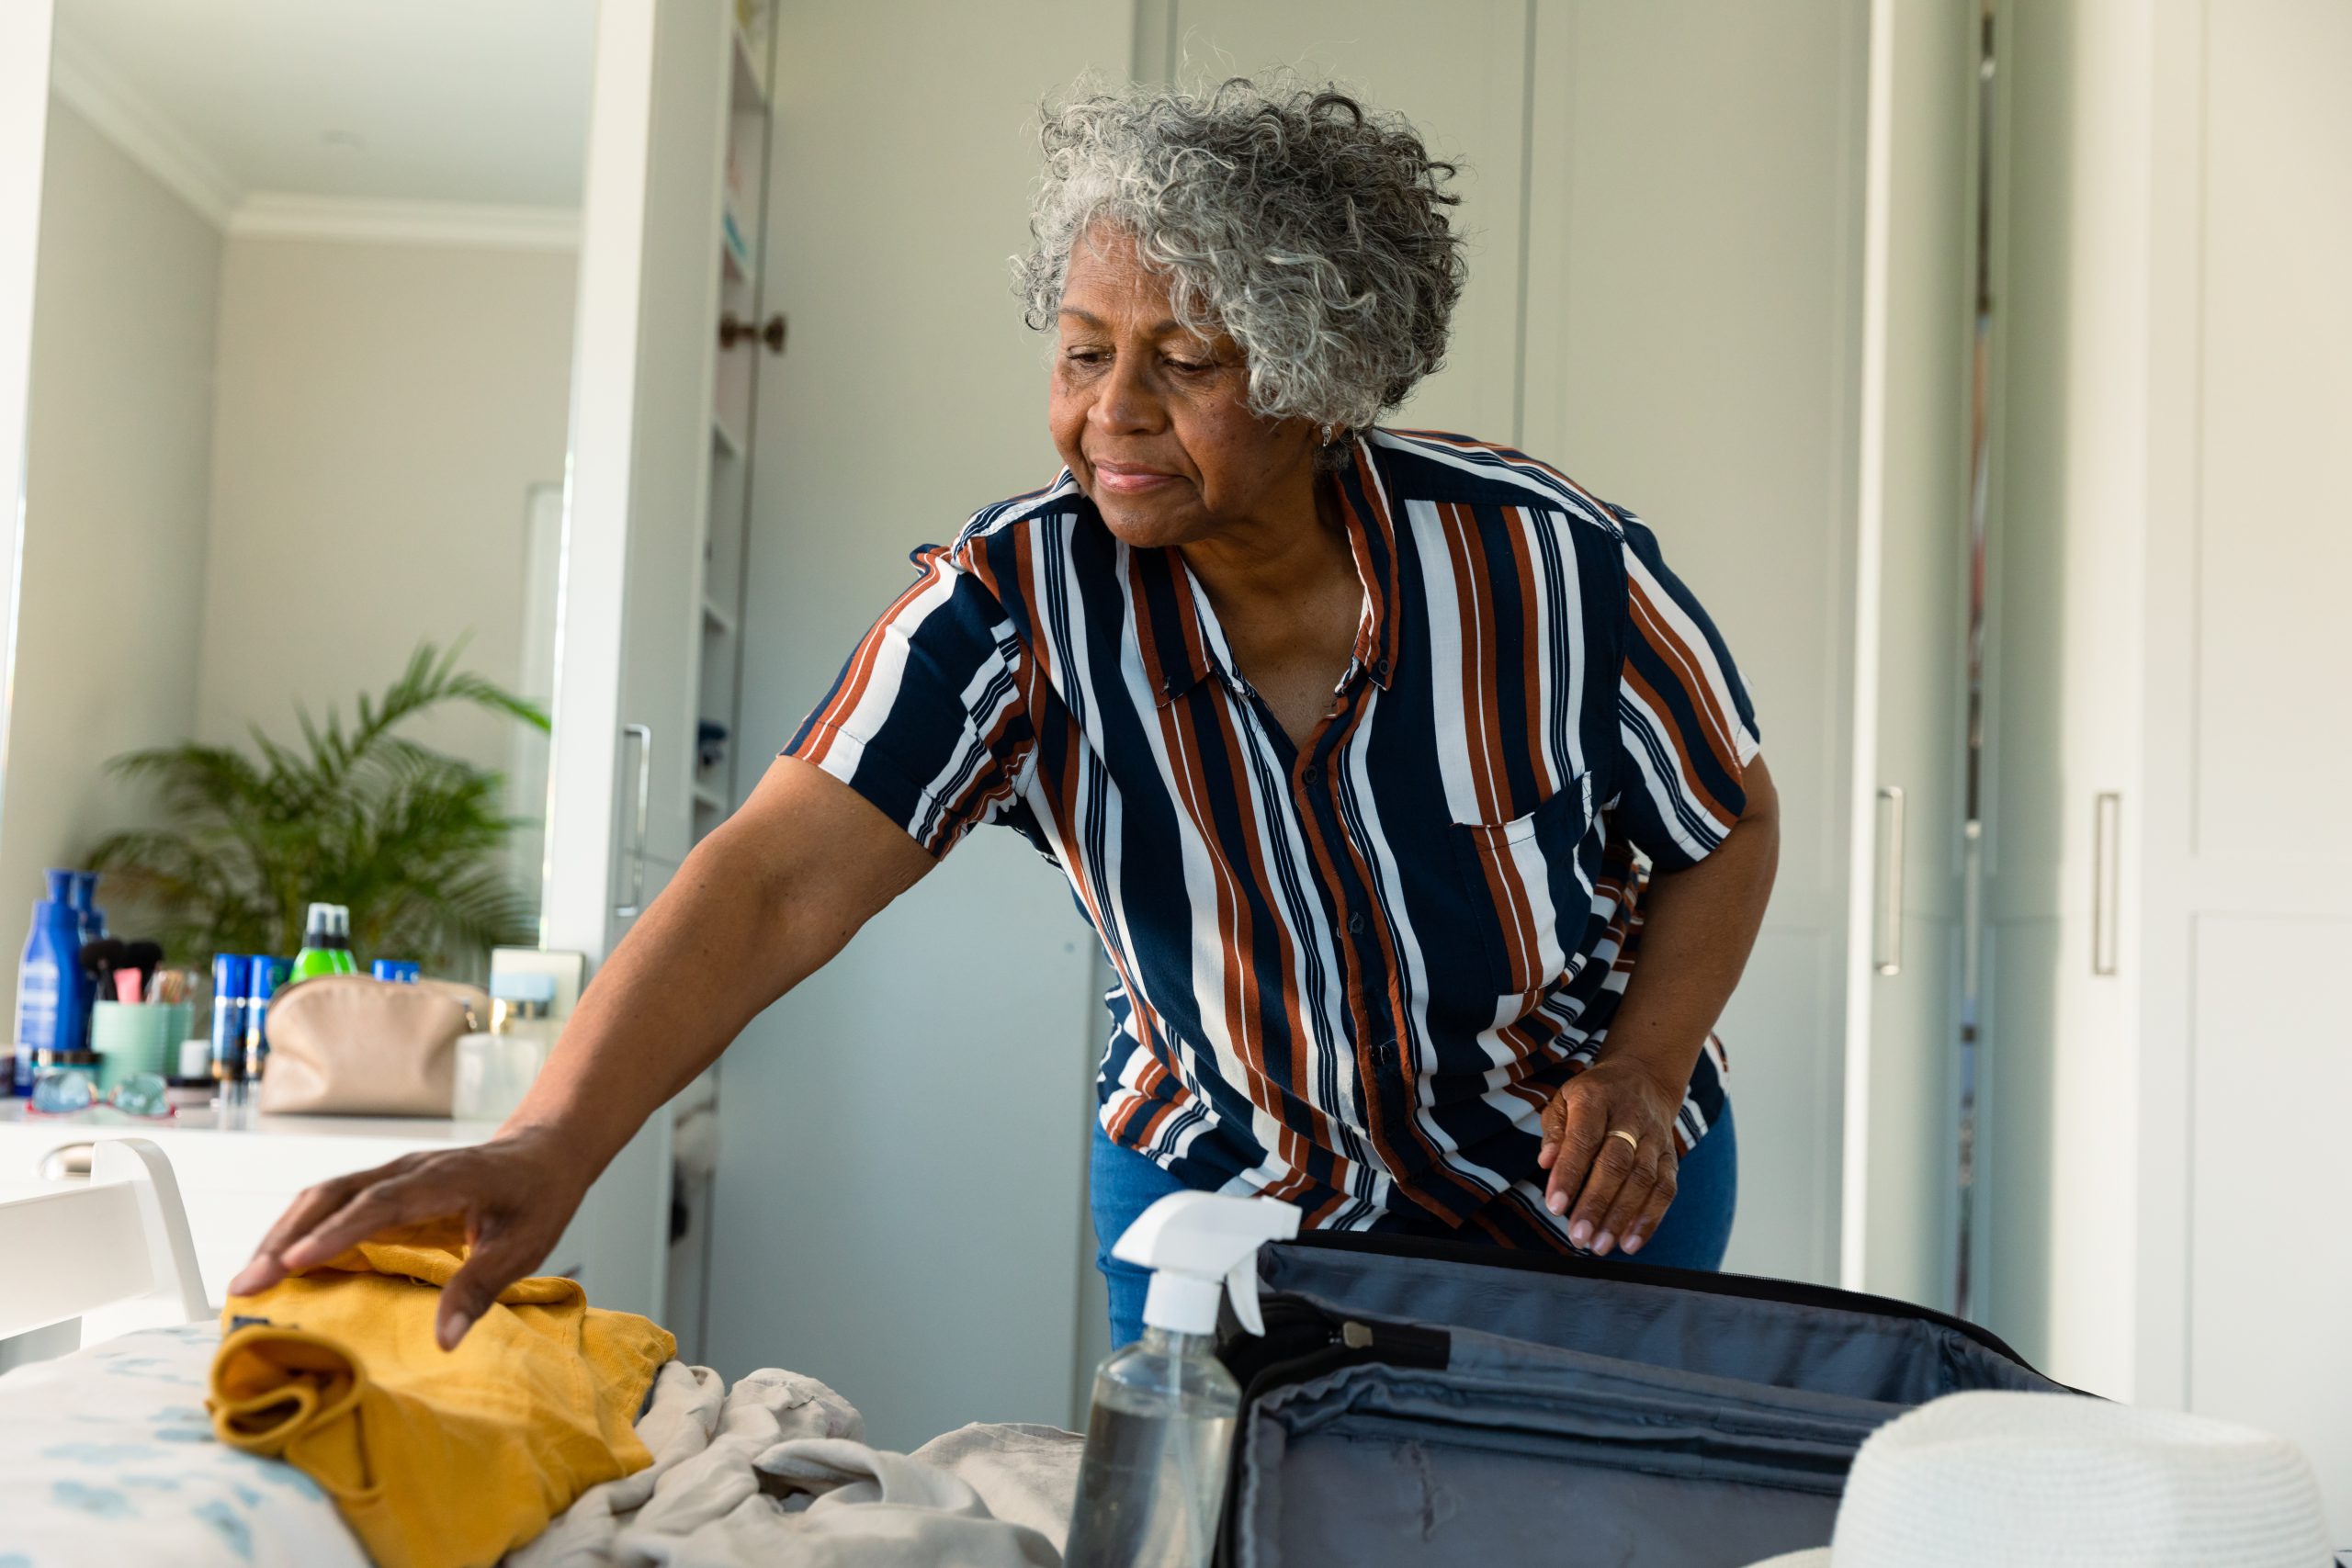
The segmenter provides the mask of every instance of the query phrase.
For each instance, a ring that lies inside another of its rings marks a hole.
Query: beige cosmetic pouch
[[[456,1047],[461,1034],[482,1028],[490,1011],[488,994],[474,987],[432,979],[406,985],[346,974],[314,977],[281,990],[270,1002],[266,1023],[268,1046],[259,1093],[259,1108],[269,1113],[447,1117],[452,1108]]]

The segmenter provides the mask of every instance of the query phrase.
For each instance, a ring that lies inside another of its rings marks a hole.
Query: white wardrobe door
[[[700,693],[697,658],[702,637],[702,543],[710,474],[710,426],[718,290],[717,256],[725,159],[730,9],[722,0],[668,0],[660,8],[646,178],[637,397],[621,689],[621,720],[649,727],[645,855],[674,864],[691,846],[692,780]]]
[[[1747,976],[1723,1021],[1741,1145],[1741,1205],[1727,1267],[1832,1283],[1837,1274],[1852,667],[1853,421],[1866,14],[1859,0],[1813,0],[1767,6],[1593,1],[1542,5],[1536,13],[1530,178],[1524,446],[1656,526],[1669,561],[1711,611],[1751,688],[1785,819],[1778,885]]]
[[[627,927],[615,909],[650,897],[655,863],[677,863],[688,850],[700,612],[699,527],[707,480],[717,241],[729,19],[723,0],[606,0],[599,17],[582,222],[556,699],[542,940],[601,958]]]
[[[2151,8],[2084,2],[2007,8],[1999,24],[2002,164],[1996,221],[1996,503],[1987,557],[1992,612],[1988,640],[1985,1028],[1977,1160],[1984,1275],[1980,1318],[2053,1378],[2111,1397],[2133,1397],[2134,1218],[2132,1198],[2139,987],[2149,981],[2129,908],[2133,837],[2149,817],[2142,721],[2151,681],[2142,641],[2149,491],[2147,482]]]
[[[1965,8],[1881,0],[1873,6],[1859,460],[1862,595],[1857,616],[1859,728],[1848,979],[1847,1099],[1841,1277],[1849,1287],[1947,1308],[1952,1304],[1955,1259],[1965,673],[1970,347],[1973,327],[1970,179],[1977,18]]]
[[[2302,1445],[2327,1489],[2335,1540],[2352,1542],[2352,1338],[2343,1331],[2352,1291],[2352,1229],[2343,1218],[2348,1177],[2337,1122],[2352,1096],[2352,1039],[2341,979],[2352,935],[2352,817],[2333,804],[2352,774],[2352,703],[2346,691],[2344,592],[2352,576],[2341,450],[2352,420],[2352,305],[2342,265],[2352,241],[2352,9],[2331,0],[2227,0],[2206,12],[2200,448],[2193,546],[2194,660],[2188,932],[2193,1006],[2188,1168],[2191,1174],[2187,1398],[2192,1409],[2280,1430]]]
[[[585,184],[565,532],[562,628],[558,652],[542,943],[603,959],[656,895],[685,854],[695,695],[693,658],[700,630],[698,538],[707,467],[721,125],[729,22],[723,0],[601,0]],[[659,1111],[605,1169],[572,1233],[600,1304],[660,1316],[667,1295],[670,1115]]]

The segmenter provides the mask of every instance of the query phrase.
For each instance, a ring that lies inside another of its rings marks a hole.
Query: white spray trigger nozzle
[[[1260,1285],[1254,1252],[1238,1263],[1227,1276],[1226,1286],[1237,1320],[1246,1332],[1254,1337],[1262,1337],[1264,1330],[1260,1301]]]
[[[1230,1291],[1238,1320],[1251,1334],[1262,1333],[1256,1269],[1257,1248],[1264,1240],[1289,1239],[1297,1235],[1300,1214],[1295,1207],[1272,1199],[1234,1197],[1188,1190],[1164,1197],[1148,1207],[1114,1245],[1114,1257],[1153,1270],[1143,1314],[1147,1324],[1182,1333],[1212,1334],[1216,1327],[1217,1300],[1222,1292]]]

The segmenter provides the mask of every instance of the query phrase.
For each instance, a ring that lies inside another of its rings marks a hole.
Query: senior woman
[[[1758,931],[1777,859],[1775,797],[1732,658],[1644,523],[1534,458],[1479,440],[1377,425],[1441,361],[1465,271],[1446,179],[1409,125],[1343,96],[1235,81],[1204,96],[1136,89],[1051,110],[1023,288],[1031,324],[1055,333],[1046,421],[1065,468],[1045,489],[980,509],[886,611],[743,809],[701,845],[590,987],[546,1071],[498,1136],[480,1147],[412,1157],[308,1191],[274,1227],[232,1290],[256,1290],[388,1224],[462,1213],[475,1244],[441,1307],[445,1344],[551,1247],[591,1181],[645,1119],[978,824],[1012,826],[1065,872],[1118,977],[1099,1077],[1091,1200],[1102,1248],[1154,1198],[1183,1187],[1268,1195],[1299,1206],[1305,1224],[1715,1268],[1729,1236],[1736,1182],[1733,1124],[1713,1030]],[[1142,1280],[1105,1256],[1115,1343],[1136,1337]]]

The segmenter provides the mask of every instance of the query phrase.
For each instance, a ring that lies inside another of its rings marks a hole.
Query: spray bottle
[[[1296,1235],[1299,1211],[1277,1201],[1184,1191],[1159,1200],[1137,1219],[1113,1247],[1114,1257],[1153,1269],[1144,1313],[1145,1337],[1105,1359],[1096,1375],[1091,1413],[1065,1558],[1066,1568],[1206,1568],[1214,1551],[1226,1487],[1228,1452],[1240,1406],[1240,1388],[1213,1352],[1220,1294],[1230,1292],[1236,1317],[1246,1331],[1261,1335],[1256,1255],[1261,1242]]]
[[[305,936],[290,966],[288,985],[321,976],[356,972],[356,962],[350,951],[346,912],[332,904],[313,902],[308,908]]]

